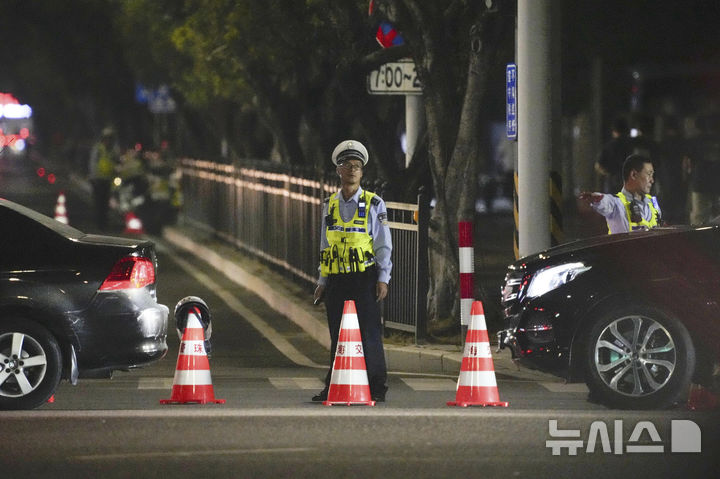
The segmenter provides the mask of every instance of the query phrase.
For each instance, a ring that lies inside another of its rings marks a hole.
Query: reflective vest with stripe
[[[331,274],[362,272],[368,267],[375,263],[372,237],[368,230],[368,224],[369,204],[376,204],[380,201],[373,192],[363,191],[353,217],[347,222],[343,221],[339,209],[339,199],[335,196],[328,199],[328,214],[326,218],[326,235],[329,246],[321,252],[321,276],[327,276]]]
[[[650,229],[658,226],[660,214],[658,210],[656,197],[646,194],[645,197],[649,200],[649,204],[652,214],[651,220],[645,220],[644,218],[638,222],[631,222],[631,203],[621,191],[615,195],[620,199],[624,206],[629,225],[629,231],[633,231],[643,229]],[[612,234],[613,232],[609,230],[609,234]]]

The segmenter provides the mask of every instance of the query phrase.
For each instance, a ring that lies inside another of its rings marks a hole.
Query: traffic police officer
[[[325,379],[325,388],[311,399],[315,401],[326,401],[335,355],[345,300],[354,300],[357,312],[372,399],[379,402],[385,400],[387,372],[382,340],[380,301],[386,297],[392,267],[391,258],[392,244],[385,203],[379,196],[360,187],[364,167],[369,158],[366,148],[357,140],[347,140],[340,143],[331,154],[341,183],[341,190],[324,201],[321,228],[321,254],[320,275],[314,295],[315,304],[324,298],[331,341],[331,367]]]
[[[661,222],[661,213],[657,198],[649,194],[654,181],[654,171],[652,163],[649,158],[636,154],[627,157],[623,165],[624,184],[622,190],[615,195],[584,192],[580,194],[580,199],[588,203],[592,209],[605,217],[608,227],[609,234],[649,229],[659,226]]]
[[[97,227],[101,230],[105,230],[107,226],[109,206],[112,182],[115,177],[119,155],[116,146],[114,145],[115,137],[115,132],[110,126],[102,130],[101,140],[95,144],[90,154],[89,169],[89,178],[92,188],[95,210],[95,216]]]

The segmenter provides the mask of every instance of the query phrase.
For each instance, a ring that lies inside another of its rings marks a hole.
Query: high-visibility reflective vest
[[[326,217],[326,235],[329,246],[321,252],[321,276],[327,276],[331,274],[362,272],[368,267],[375,263],[372,237],[368,230],[368,214],[369,204],[377,205],[380,201],[373,192],[364,191],[359,199],[358,206],[352,218],[348,222],[343,221],[339,211],[339,200],[336,196],[325,200],[328,204],[328,213]]]
[[[100,143],[98,146],[97,175],[99,178],[103,178],[110,179],[114,177],[115,173],[115,164],[112,158],[111,154],[111,150],[106,147],[104,143]]]
[[[658,226],[660,217],[659,208],[656,197],[646,194],[645,196],[649,201],[649,205],[652,213],[652,217],[650,221],[643,219],[638,222],[632,222],[631,219],[632,216],[631,211],[631,203],[621,191],[615,195],[622,201],[624,206],[629,225],[629,231],[633,231],[641,229],[649,229]],[[612,234],[613,232],[609,230],[609,234]]]

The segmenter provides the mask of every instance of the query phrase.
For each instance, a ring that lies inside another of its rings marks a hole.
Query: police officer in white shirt
[[[391,258],[392,244],[385,203],[379,196],[360,187],[364,167],[369,159],[367,149],[357,140],[344,140],[333,150],[332,159],[341,183],[341,190],[324,201],[320,235],[321,253],[320,275],[314,297],[316,304],[321,300],[325,302],[331,341],[331,367],[326,377],[324,389],[311,399],[315,401],[326,401],[345,300],[353,300],[356,306],[371,394],[373,401],[385,401],[387,372],[383,348],[380,301],[386,297],[392,266]]]
[[[624,181],[623,189],[615,195],[593,192],[582,192],[579,198],[589,204],[592,209],[605,217],[608,227],[608,234],[650,229],[661,225],[661,211],[656,197],[649,194],[654,182],[654,168],[650,159],[642,155],[634,154],[627,157],[622,170]]]

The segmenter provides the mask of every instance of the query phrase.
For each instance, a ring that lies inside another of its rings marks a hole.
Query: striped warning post
[[[171,399],[160,400],[160,404],[174,404],[197,403],[201,404],[212,403],[225,403],[225,399],[215,399],[212,383],[209,364],[204,344],[205,340],[203,327],[200,321],[201,311],[195,306],[189,310],[186,326],[181,342],[173,384]]]
[[[465,326],[469,325],[471,308],[474,295],[474,253],[472,233],[473,226],[472,222],[458,222],[458,229],[459,234],[458,238],[459,254],[460,293],[461,325]]]
[[[446,402],[448,406],[457,406],[464,407],[476,405],[483,406],[498,406],[507,407],[509,403],[500,401],[498,392],[493,363],[482,303],[476,300],[472,305],[470,326],[468,330],[457,388],[455,401]]]
[[[371,398],[360,329],[354,301],[350,300],[344,302],[343,315],[341,321],[340,329],[327,400],[322,403],[327,406],[336,405],[367,405],[374,406],[375,402]]]
[[[58,196],[54,213],[54,219],[64,224],[69,224],[67,213],[66,204],[66,198],[64,192],[61,191]]]

